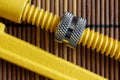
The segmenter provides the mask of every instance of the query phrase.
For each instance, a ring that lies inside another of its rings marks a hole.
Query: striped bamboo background
[[[0,18],[0,21],[6,24],[6,32],[14,36],[33,44],[53,54],[80,66],[107,78],[108,78],[111,80],[120,80],[120,62],[100,54],[101,53],[96,53],[96,52],[86,48],[86,46],[84,47],[83,48],[80,44],[76,49],[72,49],[66,46],[66,44],[60,44],[54,41],[54,33],[46,32],[44,32],[46,31],[39,28],[41,27],[35,28],[37,27],[27,24],[24,23],[20,24],[16,24],[7,20]],[[60,16],[62,16],[66,10],[67,11],[74,13],[74,15],[81,17],[83,17],[87,19],[88,26],[86,27],[91,27],[91,29],[95,29],[94,30],[114,38],[118,40],[120,40],[120,28],[118,28],[120,24],[120,14],[118,10],[120,8],[118,0],[31,0],[31,3],[40,8],[42,8]],[[5,61],[0,59],[0,80],[48,80],[48,78],[42,76],[29,71],[17,66]]]

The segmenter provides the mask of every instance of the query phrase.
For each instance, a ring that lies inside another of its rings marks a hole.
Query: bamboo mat
[[[47,51],[52,53],[53,54],[80,66],[98,74],[107,78],[111,80],[120,80],[120,62],[116,61],[118,60],[110,59],[110,58],[95,52],[90,49],[87,49],[86,46],[84,47],[80,45],[78,45],[76,49],[72,49],[66,46],[68,45],[64,44],[60,44],[54,41],[54,33],[47,32],[39,27],[37,28],[34,26],[27,24],[24,23],[20,24],[16,24],[7,20],[0,18],[0,21],[6,24],[6,32],[14,36],[26,41]],[[87,27],[89,27],[94,30],[109,36],[120,41],[120,28],[118,28],[120,24],[120,15],[118,9],[120,9],[118,0],[31,0],[31,3],[39,7],[59,15],[60,16],[62,16],[66,10],[67,11],[74,13],[73,14],[77,16],[86,18],[87,20]],[[48,80],[48,78],[42,76],[32,72],[5,61],[0,59],[0,80]]]

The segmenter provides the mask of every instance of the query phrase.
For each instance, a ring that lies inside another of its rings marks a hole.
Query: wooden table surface
[[[0,21],[4,23],[6,26],[6,32],[16,37],[26,41],[47,51],[52,53],[53,54],[71,62],[95,73],[107,78],[111,80],[120,80],[120,62],[118,61],[105,56],[106,55],[101,55],[100,52],[98,53],[87,48],[86,45],[84,48],[82,45],[78,45],[77,48],[73,49],[69,48],[66,44],[61,44],[54,41],[54,33],[47,32],[39,27],[38,28],[29,24],[24,23],[20,24],[17,24],[9,21],[5,19],[0,18]],[[54,13],[55,14],[59,14],[57,15],[62,16],[66,10],[67,11],[72,12],[74,15],[88,19],[87,20],[87,26],[85,27],[89,27],[94,30],[109,36],[115,39],[120,40],[120,14],[118,9],[120,8],[118,0],[31,0],[31,4],[35,4],[34,5]],[[0,80],[48,80],[48,78],[42,76],[32,72],[5,61],[1,59],[0,60]]]

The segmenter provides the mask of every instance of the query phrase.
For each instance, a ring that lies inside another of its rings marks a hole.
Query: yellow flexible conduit
[[[109,37],[102,35],[104,34],[99,34],[98,32],[94,32],[94,30],[90,30],[89,28],[86,28],[83,33],[81,39],[80,37],[80,42],[79,40],[78,44],[82,43],[84,47],[86,44],[88,48],[92,47],[92,50],[96,49],[97,52],[101,51],[102,55],[104,52],[106,56],[110,55],[111,59],[113,57],[115,57],[116,60],[120,58],[120,42],[116,41],[118,40],[114,40],[111,38],[107,38]],[[44,27],[46,31],[50,29],[50,33],[51,32],[55,31],[58,24],[59,24],[60,19],[61,18],[56,15],[52,15],[54,14],[47,12],[49,11],[45,11],[42,9],[39,10],[36,6],[36,9],[33,4],[31,7],[29,3],[28,3],[25,8],[25,10],[23,14],[22,19],[23,21],[27,21],[28,23],[32,23],[34,26],[36,23],[36,26],[41,26],[42,30]]]
[[[82,43],[84,47],[86,44],[88,48],[92,47],[92,50],[96,49],[97,53],[99,51],[101,51],[102,55],[104,52],[106,56],[110,55],[111,59],[113,57],[115,57],[116,60],[120,58],[120,42],[118,42],[118,41],[108,37],[109,36],[105,36],[102,34],[98,34],[100,33],[93,31],[95,30],[90,30],[90,28],[86,28],[83,33],[81,38],[78,44]]]
[[[60,20],[60,19],[61,18],[56,15],[52,15],[54,14],[47,12],[49,11],[45,11],[42,9],[39,10],[38,7],[34,7],[34,5],[32,5],[32,6],[28,3],[25,8],[25,9],[23,13],[22,19],[23,21],[27,21],[27,23],[32,23],[34,26],[36,23],[37,28],[39,26],[41,26],[42,30],[44,27],[46,31],[50,29],[50,33],[51,32],[55,31],[56,27],[58,24]]]

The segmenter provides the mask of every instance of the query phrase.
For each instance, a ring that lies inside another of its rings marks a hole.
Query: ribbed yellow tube
[[[49,30],[51,31],[49,32],[53,32],[56,28],[56,27],[60,21],[60,17],[56,16],[58,15],[52,15],[54,14],[47,12],[49,11],[45,11],[42,9],[37,8],[39,7],[34,7],[34,5],[30,5],[28,2],[24,10],[22,18],[22,21],[25,21],[23,22],[27,21],[27,23],[32,23],[32,25],[36,25],[37,27],[40,26],[41,26],[42,30],[44,27],[46,31]]]
[[[102,55],[104,52],[106,56],[110,55],[111,59],[113,57],[115,57],[116,60],[120,58],[120,42],[118,42],[118,41],[111,38],[108,38],[108,36],[104,36],[103,34],[98,34],[100,33],[93,31],[95,30],[90,30],[90,28],[86,28],[83,33],[81,38],[78,44],[82,43],[83,46],[87,45],[87,49],[88,48],[92,47],[92,50],[96,49],[97,52],[101,51]]]
[[[92,50],[96,49],[97,52],[101,51],[102,55],[104,52],[106,56],[110,55],[111,59],[113,57],[115,57],[116,61],[120,56],[120,42],[116,41],[118,40],[113,40],[112,38],[108,38],[108,36],[104,36],[103,34],[99,34],[98,32],[94,32],[94,30],[90,30],[89,28],[86,28],[83,33],[81,39],[80,37],[80,42],[79,40],[78,44],[82,43],[84,47],[86,44],[88,48],[92,47]],[[32,25],[41,26],[42,30],[44,27],[46,31],[49,30],[51,31],[49,32],[52,32],[56,30],[56,28],[60,21],[60,17],[56,15],[52,15],[54,14],[47,12],[49,11],[45,11],[42,9],[38,9],[38,7],[34,7],[34,5],[30,5],[28,2],[24,10],[22,17],[22,21],[25,21],[23,22],[27,21],[27,23],[32,23]]]

